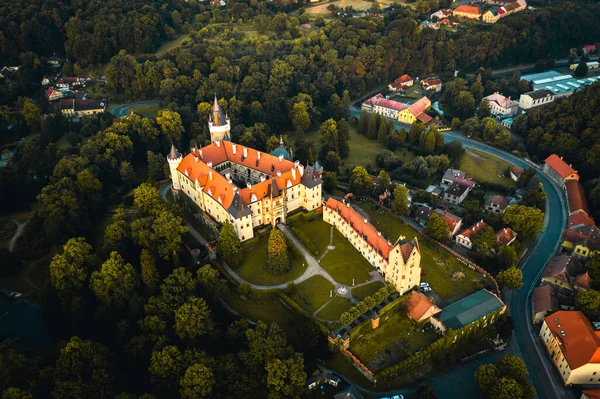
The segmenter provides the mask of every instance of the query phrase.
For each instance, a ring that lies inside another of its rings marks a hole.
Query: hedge
[[[379,289],[379,290],[370,296],[366,297],[360,302],[341,315],[340,320],[345,326],[350,324],[361,315],[367,312],[378,304],[382,302],[394,292],[396,291],[394,285],[389,285]]]
[[[309,319],[314,321],[319,327],[323,333],[328,334],[330,330],[318,320],[314,318],[305,310],[301,307],[281,290],[278,290],[278,296],[287,306],[295,311],[301,315]]]
[[[269,289],[261,290],[251,289],[250,292],[250,297],[256,299],[265,299],[272,298],[276,296],[278,291],[280,291],[276,288],[273,288]]]
[[[318,252],[317,249],[316,245],[304,234],[304,232],[295,227],[291,227],[292,231],[303,244],[304,244],[308,251],[314,254]]]

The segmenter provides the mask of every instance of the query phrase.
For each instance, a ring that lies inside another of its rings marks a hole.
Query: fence
[[[352,361],[355,366],[369,381],[374,382],[374,373],[366,366],[355,356],[353,355],[351,351],[345,348],[344,347],[343,352],[351,361]]]

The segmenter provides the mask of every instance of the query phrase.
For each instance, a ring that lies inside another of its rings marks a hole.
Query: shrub
[[[275,297],[277,295],[278,289],[274,288],[271,289],[261,290],[250,289],[250,297],[257,299],[266,299]],[[246,283],[241,283],[244,284]]]
[[[243,295],[247,297],[251,290],[251,286],[248,283],[244,282],[238,286],[238,292]]]
[[[291,227],[292,231],[297,237],[305,246],[309,252],[315,254],[318,252],[316,246],[304,233],[304,232],[295,227]]]

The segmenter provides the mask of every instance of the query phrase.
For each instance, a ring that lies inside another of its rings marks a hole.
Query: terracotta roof
[[[511,100],[510,97],[506,97],[501,94],[497,92],[494,93],[484,98],[490,102],[494,102],[498,104],[500,107],[505,108],[509,108],[513,107],[518,104],[518,102]]]
[[[596,46],[591,44],[586,44],[583,46],[583,50],[584,49],[589,52],[590,51],[594,51],[596,50]]]
[[[407,84],[408,83],[413,81],[413,78],[406,74],[404,74],[395,80],[390,86],[394,87],[395,88],[401,88]]]
[[[422,81],[422,85],[426,87],[431,86],[443,84],[441,83],[443,82],[439,79],[435,78],[430,78],[432,79],[425,79]]]
[[[416,115],[416,119],[417,119],[423,123],[425,125],[429,124],[433,119],[432,117],[425,113],[421,113],[421,114]]]
[[[534,301],[535,313],[551,311],[558,309],[558,301],[554,294],[554,290],[550,285],[545,285],[540,287],[535,288],[534,293]]]
[[[523,172],[523,169],[521,167],[517,166],[513,166],[511,170],[511,171],[517,178],[520,177]]]
[[[582,245],[586,247],[591,250],[600,250],[600,239],[593,229],[591,229],[586,234],[572,230],[563,230],[562,240],[571,243],[575,245]]]
[[[546,164],[555,171],[562,177],[565,178],[578,172],[572,168],[572,167],[564,162],[562,158],[557,156],[556,154],[551,154],[545,161]]]
[[[477,15],[481,15],[481,12],[479,8],[475,6],[461,5],[455,9],[454,12],[455,13],[459,12],[462,13]]]
[[[584,365],[591,363],[595,364],[600,363],[600,331],[595,331],[589,321],[581,311],[558,311],[553,314],[546,317],[545,321],[553,335],[556,337],[561,344],[561,350],[567,361],[572,371]]]
[[[568,225],[567,226],[569,229],[575,226],[581,226],[579,225],[588,226],[594,226],[595,224],[594,220],[586,213],[579,213],[568,217]]]
[[[547,264],[542,274],[543,277],[548,276],[558,276],[564,279],[566,279],[565,271],[567,267],[571,262],[573,258],[571,256],[564,254],[561,255],[553,256]]]
[[[88,99],[90,100],[75,100],[74,104],[75,106],[75,111],[94,110],[102,110],[105,108],[98,101],[93,99]]]
[[[420,99],[414,103],[408,106],[408,110],[414,115],[417,116],[421,114],[427,109],[431,107],[431,102],[428,97],[425,96]]]
[[[433,298],[428,297],[422,293],[417,291],[412,291],[411,295],[405,304],[405,308],[408,314],[412,319],[416,321],[420,321],[425,314],[433,305],[434,309],[433,315],[441,311],[441,309],[436,306]]]
[[[565,182],[565,188],[567,192],[567,198],[569,207],[569,211],[572,213],[581,210],[589,214],[589,211],[583,186],[579,182],[575,180],[569,180]]]
[[[493,204],[498,204],[500,209],[505,210],[508,206],[508,202],[503,196],[499,195],[491,195],[488,199],[485,204],[485,206],[490,206]]]
[[[506,245],[510,243],[516,238],[517,234],[516,232],[509,228],[503,228],[496,233],[496,236],[500,245]]]
[[[586,273],[582,274],[574,279],[573,284],[576,286],[578,286],[586,289],[590,289],[591,287],[592,280],[587,271]]]
[[[374,249],[385,259],[389,259],[389,253],[392,248],[391,244],[384,238],[374,226],[368,222],[365,222],[366,219],[353,208],[331,197],[326,202],[325,206],[337,212],[346,222],[350,224],[357,233]]]
[[[486,222],[480,221],[459,233],[461,234],[459,235],[469,238],[469,240],[471,240],[478,234],[485,229],[488,225]]]
[[[582,393],[584,394],[586,398],[591,399],[600,399],[600,389],[596,389],[592,390],[583,390]]]
[[[453,232],[458,224],[462,222],[462,218],[461,218],[441,209],[436,209],[434,212],[438,214],[444,218],[449,227],[451,233],[452,232]]]
[[[377,95],[365,101],[367,103],[373,106],[377,106],[395,110],[400,111],[408,107],[403,103],[387,99],[380,94]]]

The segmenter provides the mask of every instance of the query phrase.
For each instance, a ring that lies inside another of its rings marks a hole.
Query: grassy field
[[[295,279],[303,274],[306,268],[304,259],[294,258],[290,252],[290,262],[291,266],[289,272],[279,275],[274,275],[265,270],[265,266],[267,261],[268,249],[269,231],[265,234],[258,236],[258,242],[254,241],[242,243],[245,250],[244,262],[240,267],[236,269],[236,273],[245,280],[251,283],[261,285],[276,285],[286,283]]]
[[[64,135],[60,137],[60,139],[56,142],[56,146],[58,150],[65,151],[69,150],[72,147],[67,138],[67,135]]]
[[[310,7],[306,7],[305,12],[310,14],[321,15],[329,15],[330,13],[327,9],[328,4],[334,4],[338,7],[343,8],[350,6],[354,8],[354,10],[359,11],[363,11],[368,9],[372,7],[373,3],[368,1],[360,0],[340,0],[322,4],[315,6]],[[380,5],[382,9],[390,5],[395,4],[405,4],[408,2],[405,0],[376,0]]]
[[[161,46],[159,47],[155,53],[155,55],[160,56],[161,56],[170,50],[177,47],[181,46],[185,41],[185,40],[189,38],[189,35],[185,34],[179,34],[175,39],[168,41],[163,42]]]
[[[330,300],[324,308],[315,315],[316,316],[322,319],[330,321],[338,321],[342,313],[348,310],[352,306],[351,302],[347,299],[343,297],[336,296]]]
[[[335,249],[327,253],[320,263],[323,268],[338,282],[345,285],[352,285],[354,279],[354,284],[359,284],[369,280],[370,277],[369,272],[375,270],[352,245],[349,241],[345,238],[336,230],[333,231],[333,243]]]
[[[312,277],[296,286],[296,292],[289,296],[308,312],[312,314],[330,299],[330,292],[335,287],[328,280],[321,276],[317,275]]]
[[[161,108],[159,105],[143,105],[143,106],[132,108],[131,111],[139,114],[143,116],[144,117],[155,117],[157,113]]]
[[[327,246],[329,246],[331,225],[323,221],[322,215],[318,215],[311,221],[304,220],[301,214],[298,214],[287,219],[288,225],[299,229],[311,240],[318,250],[318,254],[321,254],[325,252]]]
[[[350,344],[350,350],[364,363],[371,363],[371,367],[375,367],[391,356],[397,360],[424,349],[440,337],[429,325],[424,332],[408,316],[402,306],[408,297],[406,294],[379,311],[380,325],[377,329],[372,329],[370,319],[364,322],[350,332],[351,339]]]
[[[483,181],[503,185],[510,188],[515,187],[516,183],[510,178],[503,177],[503,173],[511,164],[500,159],[479,151],[469,149],[469,150],[462,154],[457,161],[457,169],[464,171],[469,178],[473,178],[477,181]]]
[[[393,242],[401,235],[405,236],[408,241],[417,236],[422,256],[421,267],[426,274],[421,277],[421,281],[428,282],[432,288],[440,297],[443,301],[437,305],[443,307],[445,303],[451,303],[482,288],[484,283],[488,283],[481,274],[466,267],[461,263],[450,253],[442,248],[429,238],[424,236],[404,222],[388,214],[380,215],[378,210],[372,210],[370,201],[361,204],[362,209],[370,216],[370,221],[385,235]],[[453,280],[452,277],[455,272],[463,272],[465,277]]]
[[[359,300],[363,300],[366,297],[371,295],[377,291],[384,286],[384,283],[380,281],[376,281],[359,287],[352,288],[351,294]]]

